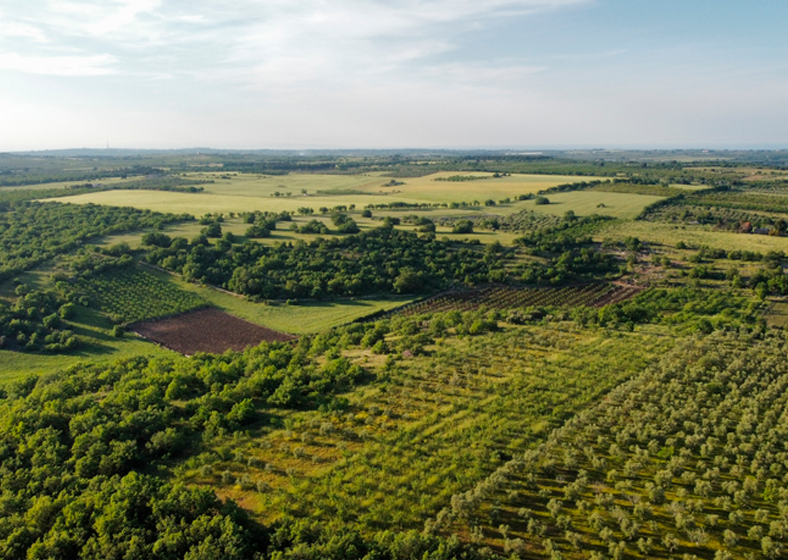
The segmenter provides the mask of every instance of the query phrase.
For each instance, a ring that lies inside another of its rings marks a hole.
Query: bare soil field
[[[229,349],[235,351],[241,351],[250,346],[255,346],[262,342],[285,341],[294,340],[295,336],[256,325],[235,317],[215,308],[207,308],[170,317],[132,324],[128,328],[143,337],[170,349],[186,355],[192,355],[198,352],[222,353]]]

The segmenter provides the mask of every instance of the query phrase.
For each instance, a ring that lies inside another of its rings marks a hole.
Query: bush
[[[473,222],[467,219],[462,219],[455,222],[453,228],[453,233],[460,234],[466,234],[473,233]]]

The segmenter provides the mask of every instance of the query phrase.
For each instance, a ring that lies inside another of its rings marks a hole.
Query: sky
[[[788,148],[788,2],[779,0],[252,0],[17,0],[0,2],[0,151],[110,147],[117,148],[321,149],[330,148]]]

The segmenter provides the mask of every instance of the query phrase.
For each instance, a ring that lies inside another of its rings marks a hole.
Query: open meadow
[[[560,184],[590,179],[586,177],[518,175],[487,179],[468,181],[437,181],[457,174],[441,173],[414,178],[391,179],[387,177],[302,174],[263,177],[247,174],[222,175],[213,173],[196,175],[200,180],[211,180],[215,183],[201,185],[205,192],[197,193],[111,190],[83,194],[57,199],[64,202],[106,204],[177,213],[188,212],[198,216],[208,213],[248,212],[256,210],[274,212],[288,211],[294,213],[301,207],[318,208],[354,204],[358,209],[370,204],[406,203],[411,204],[429,203],[476,202],[480,204],[489,199],[497,201],[507,198],[516,199],[521,195],[528,195]],[[390,181],[403,184],[383,186]],[[650,203],[644,198],[644,205]]]

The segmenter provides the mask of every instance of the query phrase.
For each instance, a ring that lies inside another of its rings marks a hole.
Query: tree
[[[453,233],[462,234],[468,234],[473,233],[473,222],[467,219],[463,219],[455,221],[453,228]]]
[[[206,237],[213,238],[220,238],[222,235],[222,230],[221,225],[217,222],[213,222],[204,229],[203,232]]]

